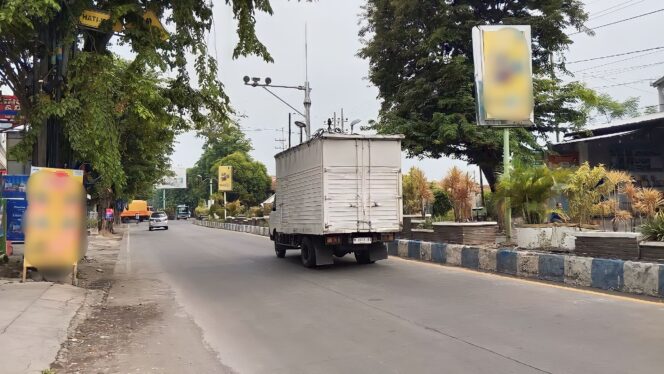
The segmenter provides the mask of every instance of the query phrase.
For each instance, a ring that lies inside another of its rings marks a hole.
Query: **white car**
[[[166,213],[164,212],[153,212],[150,217],[149,224],[149,230],[151,231],[154,229],[159,228],[163,229],[168,230],[168,218]]]

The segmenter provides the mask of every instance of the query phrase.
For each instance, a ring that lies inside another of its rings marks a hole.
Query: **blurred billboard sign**
[[[532,66],[531,31],[530,26],[516,25],[498,25],[494,26],[480,26],[473,28],[473,45],[478,123],[487,126],[510,127],[530,126],[534,124],[534,108]]]
[[[186,179],[186,168],[174,168],[172,171],[173,175],[165,177],[162,180],[156,187],[158,189],[183,189],[187,188]]]
[[[222,192],[228,192],[232,191],[233,180],[232,173],[232,166],[219,166],[218,177],[218,190]]]

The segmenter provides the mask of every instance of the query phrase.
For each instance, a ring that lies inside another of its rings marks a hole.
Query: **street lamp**
[[[307,125],[304,123],[300,121],[294,121],[295,125],[300,129],[300,144],[301,144],[303,140],[302,137],[303,132],[303,128],[306,128]]]
[[[307,77],[303,86],[272,85],[272,79],[268,77],[265,78],[264,83],[260,83],[261,78],[255,77],[244,76],[243,79],[245,85],[253,87],[261,87],[273,96],[303,117],[305,120],[305,128],[307,140],[310,138],[311,128],[310,114],[311,102],[310,94],[311,92],[311,88]],[[294,89],[304,91],[304,114],[269,89],[267,88],[277,88]]]
[[[359,124],[362,121],[358,119],[353,120],[350,124],[351,130],[351,134],[353,133],[353,129],[355,125]]]
[[[205,178],[201,175],[197,175],[200,179],[201,177],[202,182],[209,180],[209,192],[210,198],[213,192],[213,182],[214,178]]]

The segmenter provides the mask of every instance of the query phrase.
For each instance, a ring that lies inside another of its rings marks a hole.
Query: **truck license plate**
[[[353,244],[371,244],[372,242],[372,238],[370,237],[355,237],[357,238],[353,238]]]

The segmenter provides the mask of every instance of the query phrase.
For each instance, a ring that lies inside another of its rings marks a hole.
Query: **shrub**
[[[224,207],[218,203],[214,203],[210,208],[209,210],[209,214],[216,218],[223,218],[224,216]]]
[[[263,216],[265,217],[270,215],[272,211],[273,205],[272,203],[267,203],[262,205],[264,206],[262,207],[263,211]]]
[[[209,210],[204,206],[199,206],[195,208],[195,211],[196,217],[208,216],[209,214]]]
[[[646,240],[660,241],[664,241],[664,212],[660,212],[656,214],[649,220],[641,226],[641,230]]]
[[[452,209],[452,204],[450,199],[446,192],[442,190],[435,190],[433,194],[434,198],[432,209],[432,214],[435,216],[443,216]]]
[[[237,201],[230,202],[226,204],[228,216],[235,217],[243,213],[245,209],[245,208],[238,199]]]
[[[261,207],[255,206],[257,207],[251,207],[249,210],[249,217],[263,217],[263,210]]]
[[[478,188],[477,184],[473,181],[468,173],[464,173],[456,167],[453,167],[444,178],[440,184],[441,188],[446,192],[450,199],[454,213],[455,220],[460,222],[465,221],[471,218],[472,199]]]

